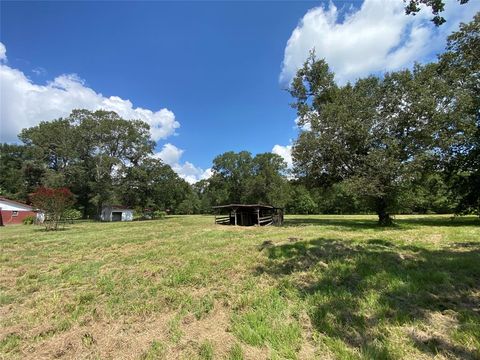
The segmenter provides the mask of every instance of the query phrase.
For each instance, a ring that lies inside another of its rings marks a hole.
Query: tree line
[[[324,60],[316,58],[313,51],[288,88],[302,129],[293,144],[294,169],[288,169],[282,157],[271,153],[253,155],[247,151],[224,153],[213,159],[212,176],[191,185],[178,176],[171,167],[153,156],[155,144],[150,137],[148,124],[138,120],[125,120],[113,112],[102,111],[74,110],[68,117],[46,122],[24,130],[19,135],[22,145],[0,144],[0,191],[2,195],[26,201],[37,188],[70,188],[76,199],[75,207],[81,210],[83,217],[97,217],[104,204],[120,204],[138,209],[161,210],[179,214],[211,213],[212,206],[229,203],[264,203],[286,208],[287,213],[377,213],[381,224],[389,225],[393,213],[480,213],[480,14],[471,22],[463,25],[448,38],[446,51],[435,62],[379,76],[370,76],[345,85],[335,84],[334,74]]]

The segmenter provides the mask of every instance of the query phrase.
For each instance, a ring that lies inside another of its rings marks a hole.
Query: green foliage
[[[387,74],[383,80],[372,77],[358,80],[355,85],[337,86],[333,81],[333,76],[324,60],[317,61],[313,54],[298,73],[290,93],[297,98],[294,106],[297,110],[301,125],[310,124],[311,130],[301,132],[294,145],[293,153],[297,174],[304,174],[311,178],[310,182],[326,186],[348,179],[348,186],[370,199],[379,216],[380,222],[386,224],[390,222],[388,214],[392,209],[395,197],[402,185],[400,179],[408,179],[415,165],[416,149],[423,146],[415,142],[424,138],[422,122],[409,115],[410,111],[404,108],[404,103],[410,103],[418,95],[410,84],[414,77],[409,71]],[[405,127],[416,129],[406,134]],[[403,93],[403,98],[398,98],[397,93]]]
[[[271,204],[278,207],[284,207],[287,203],[290,197],[290,190],[288,182],[286,178],[286,164],[280,156],[271,153],[257,154],[254,158],[248,151],[243,151],[238,153],[232,152],[227,152],[216,157],[213,161],[213,175],[208,181],[208,185],[202,184],[202,188],[198,189],[202,199],[209,198],[206,202],[210,205],[216,205],[230,203],[258,203]]]
[[[292,185],[292,195],[290,200],[286,207],[287,212],[291,214],[314,214],[318,212],[318,206],[307,189],[301,185]]]
[[[163,211],[158,210],[154,211],[154,218],[158,219],[162,219],[166,217],[167,213],[164,211]]]
[[[124,167],[119,187],[120,193],[118,196],[124,205],[135,207],[168,210],[173,213],[177,212],[177,208],[187,197],[191,192],[189,184],[177,175],[170,166],[157,159],[146,158],[133,167]]]
[[[30,149],[26,146],[20,145],[0,144],[0,189],[2,189],[2,196],[13,199],[22,200],[26,200],[28,194],[34,191],[41,183],[41,179],[43,175],[44,171],[43,167],[31,160],[32,156]]]
[[[19,137],[31,152],[32,166],[42,165],[44,171],[41,175],[41,183],[46,186],[57,187],[68,185],[77,197],[79,204],[83,209],[85,215],[91,211],[98,213],[104,203],[115,199],[115,184],[122,175],[123,169],[131,164],[135,165],[152,153],[154,143],[150,140],[149,127],[146,123],[139,121],[132,121],[123,119],[113,112],[102,111],[74,110],[69,117],[41,123],[33,128],[23,129]]]
[[[358,193],[356,188],[350,186],[349,182],[345,181],[334,184],[327,188],[319,188],[314,191],[317,200],[320,213],[329,214],[343,214],[366,213],[370,210],[368,204]]]
[[[192,191],[188,191],[185,198],[176,208],[176,213],[189,215],[199,213],[201,204],[197,194]]]
[[[464,195],[458,194],[467,207],[478,208],[479,201],[478,178],[478,137],[480,133],[478,75],[479,71],[478,54],[479,41],[480,15],[476,15],[474,22],[463,26],[449,38],[448,52],[440,57],[439,62],[386,74],[381,78],[372,76],[359,80],[354,84],[339,86],[333,81],[334,76],[324,60],[316,60],[313,53],[298,72],[289,91],[295,99],[293,106],[297,111],[300,126],[309,125],[310,130],[302,131],[294,144],[293,155],[297,177],[311,188],[331,189],[334,184],[340,184],[354,195],[350,202],[361,201],[378,214],[380,224],[387,225],[391,223],[390,213],[408,211],[422,206],[415,197],[421,194],[422,181],[425,173],[436,173],[445,176],[450,172],[458,174],[465,170],[471,174],[461,187],[468,190]],[[452,208],[452,201],[446,189],[436,188],[438,201],[423,196],[431,210],[444,211]],[[456,176],[459,182],[466,177]]]
[[[70,209],[65,210],[62,217],[65,219],[70,220],[76,220],[81,219],[82,215],[82,214],[79,210],[70,208]]]
[[[57,230],[59,222],[62,218],[66,210],[76,202],[74,196],[68,188],[60,188],[52,189],[54,188],[39,187],[31,196],[32,205],[43,212],[45,216],[44,224],[47,230]]]
[[[35,223],[36,217],[31,215],[30,215],[26,217],[22,220],[22,223],[25,225],[31,225]]]
[[[449,147],[444,160],[448,181],[457,201],[456,213],[474,213],[480,216],[480,83],[478,77],[480,70],[479,54],[480,44],[480,13],[476,13],[473,21],[467,24],[461,24],[460,29],[449,36],[447,46],[447,51],[440,56],[439,70],[441,75],[445,80],[445,86],[455,99],[451,111],[448,115],[445,126],[450,130],[440,139]]]
[[[431,21],[437,26],[439,26],[446,22],[445,18],[440,15],[444,10],[445,0],[409,0],[405,7],[405,11],[407,15],[411,14],[416,15],[421,9],[421,5],[428,6],[431,10],[434,16]],[[461,4],[465,4],[470,0],[457,0]]]

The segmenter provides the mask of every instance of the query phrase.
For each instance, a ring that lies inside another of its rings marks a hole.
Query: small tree
[[[31,199],[33,206],[45,212],[45,225],[47,230],[58,230],[58,224],[67,208],[74,204],[75,201],[74,196],[68,188],[53,188],[39,187],[36,192],[31,195]]]

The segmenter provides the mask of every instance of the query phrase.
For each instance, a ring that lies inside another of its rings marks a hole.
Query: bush
[[[82,213],[79,210],[75,209],[67,209],[63,214],[63,218],[67,220],[74,220],[79,219],[82,217]]]
[[[67,188],[53,188],[39,187],[31,196],[32,205],[36,208],[41,209],[45,214],[45,219],[44,224],[47,230],[58,230],[58,225],[65,211],[74,204],[75,198],[72,192]]]
[[[160,218],[158,219],[164,218],[168,214],[164,211],[160,211],[158,210],[154,212],[154,218]]]
[[[31,225],[35,223],[36,217],[32,215],[30,215],[26,217],[22,220],[22,223],[25,225]]]

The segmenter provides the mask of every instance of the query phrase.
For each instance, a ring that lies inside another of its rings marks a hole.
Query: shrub
[[[168,214],[164,211],[160,211],[158,210],[154,212],[154,218],[160,218],[158,219],[164,218]]]
[[[36,192],[31,195],[32,204],[37,208],[45,212],[45,219],[44,224],[47,230],[57,230],[59,222],[66,209],[74,204],[75,200],[74,196],[68,188],[53,188],[39,187]]]
[[[22,223],[25,225],[31,225],[35,223],[36,217],[32,215],[30,215],[26,217],[22,220]]]
[[[63,218],[69,220],[74,220],[79,219],[82,217],[82,213],[79,210],[75,209],[66,209],[63,214]]]

